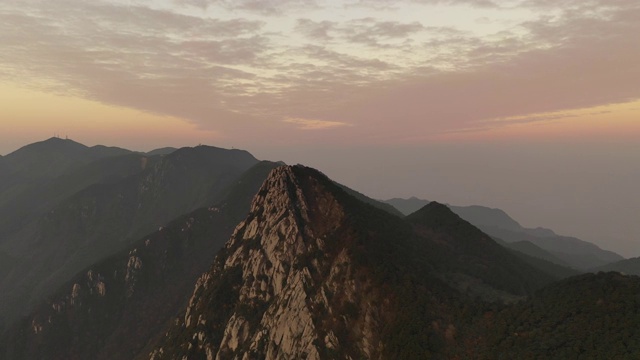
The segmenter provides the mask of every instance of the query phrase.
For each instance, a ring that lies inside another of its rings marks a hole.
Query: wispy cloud
[[[426,29],[422,24],[416,21],[407,23],[395,21],[383,21],[372,18],[360,18],[341,23],[330,21],[315,21],[308,19],[298,19],[296,25],[296,29],[309,38],[315,40],[325,41],[336,39],[347,42],[361,44],[374,47],[387,46],[389,45],[384,43],[388,41],[406,40],[411,36]]]
[[[332,129],[342,127],[354,126],[345,122],[329,121],[315,119],[293,118],[287,118],[282,121],[289,124],[296,125],[297,128],[303,130],[319,130]]]
[[[237,11],[245,11],[270,16],[281,15],[289,11],[303,9],[316,8],[317,4],[315,0],[174,0],[179,4],[195,6],[195,7],[206,8],[210,6],[218,6]]]
[[[491,119],[515,119],[519,116],[622,102],[640,98],[640,49],[635,42],[640,29],[640,4],[626,0],[504,1],[445,0],[353,1],[338,5],[329,1],[309,0],[266,1],[174,0],[184,7],[151,8],[141,1],[134,6],[108,0],[58,0],[55,6],[44,6],[42,2],[9,0],[0,2],[0,79],[72,94],[105,103],[183,118],[205,128],[241,133],[246,124],[283,125],[278,119],[333,119],[328,122],[288,122],[301,128],[327,128],[355,124],[364,138],[401,138],[404,133],[437,133],[472,128],[481,123],[504,127],[510,121],[486,122]],[[501,25],[497,22],[482,25],[497,27],[488,34],[480,34],[453,24],[431,26],[429,21],[402,11],[406,7],[427,10],[452,5],[481,12],[483,18],[525,7],[528,14],[517,24]],[[327,16],[334,10],[345,10],[342,17]],[[285,15],[298,21],[284,22]]]

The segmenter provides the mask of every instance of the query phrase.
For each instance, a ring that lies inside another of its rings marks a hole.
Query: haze
[[[414,196],[459,205],[477,204],[502,208],[524,225],[549,227],[561,234],[577,236],[628,257],[640,255],[640,165],[640,3],[633,0],[492,1],[488,0],[325,1],[123,0],[81,1],[0,0],[0,154],[7,154],[18,147],[59,134],[88,145],[105,144],[138,150],[206,144],[247,149],[259,158],[306,164],[374,198]]]

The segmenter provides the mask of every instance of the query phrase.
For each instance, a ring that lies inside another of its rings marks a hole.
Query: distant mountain
[[[149,156],[162,155],[168,155],[178,150],[177,148],[169,147],[165,147],[157,149],[148,152],[145,154]]]
[[[53,178],[59,176],[72,167],[83,164],[102,158],[130,153],[131,151],[119,148],[102,146],[88,147],[84,145],[68,139],[54,138],[25,146],[5,156],[4,161],[9,167],[12,174],[18,176],[23,180],[36,180],[42,178]]]
[[[137,239],[179,216],[200,207],[212,204],[214,199],[246,170],[259,162],[246,151],[201,146],[194,148],[184,148],[164,157],[150,158],[134,154],[133,162],[137,169],[135,174],[124,177],[118,176],[110,182],[94,183],[60,201],[48,211],[27,224],[21,224],[20,230],[3,239],[0,246],[0,250],[25,261],[11,276],[0,279],[0,315],[7,314],[7,318],[18,315],[37,304],[40,300],[83,268],[127,246]],[[65,180],[58,183],[64,186],[75,183],[86,185],[83,175],[92,174],[94,179],[105,178],[99,170],[104,168],[103,163],[85,168],[73,167],[57,178]],[[123,165],[124,173],[130,170],[130,163],[104,159],[107,163]],[[82,144],[64,144],[75,149],[82,149]],[[52,180],[50,189],[58,189]],[[44,198],[55,196],[50,194]]]
[[[335,183],[340,187],[346,192],[350,195],[359,200],[363,202],[385,211],[391,214],[395,215],[403,218],[404,214],[398,210],[392,205],[385,202],[372,199],[359,192],[341,184]]]
[[[394,198],[382,201],[392,206],[398,210],[406,216],[415,212],[430,203],[430,201],[422,199],[419,199],[415,197],[412,197],[407,199],[399,198]]]
[[[25,186],[24,190],[8,199],[0,205],[0,246],[19,231],[23,231],[30,226],[30,223],[40,218],[65,199],[93,184],[106,184],[116,182],[133,175],[140,173],[145,167],[154,163],[157,159],[132,153],[99,159],[90,163],[76,166],[56,178],[41,181],[32,185]]]
[[[509,248],[512,253],[531,266],[546,274],[555,278],[562,279],[578,275],[584,272],[582,271],[576,270],[568,266],[559,265],[559,264],[537,257]]]
[[[356,199],[319,172],[300,166],[278,168],[272,172],[254,199],[249,215],[237,228],[231,239],[217,256],[210,271],[200,277],[184,314],[179,316],[148,358],[158,359],[191,358],[305,358],[309,359],[378,358],[413,359],[438,354],[453,326],[451,313],[459,293],[444,283],[444,275],[457,276],[469,282],[511,295],[526,294],[551,279],[524,264],[484,234],[441,205],[435,204],[414,215],[409,222]]]
[[[441,273],[456,275],[447,281],[451,284],[455,284],[459,274],[464,274],[465,278],[474,277],[492,288],[518,295],[526,295],[556,279],[527,264],[497,243],[490,237],[463,219],[446,206],[436,202],[432,202],[405,218],[414,226],[416,232],[424,236],[429,236],[438,246],[432,246],[429,258],[432,264],[437,264]],[[477,291],[477,296],[484,296],[483,289],[468,287],[467,281],[463,281],[465,290],[471,292]],[[493,300],[489,295],[484,297]]]
[[[67,139],[52,138],[47,140],[25,146],[5,156],[0,165],[0,208],[11,208],[22,201],[22,205],[29,204],[28,198],[33,196],[35,191],[41,193],[42,188],[48,186],[49,182],[71,170],[97,160],[114,156],[130,154],[130,150],[101,146],[89,147]],[[0,244],[2,241],[3,233],[2,224],[0,224]],[[0,216],[4,215],[0,209]]]
[[[577,269],[582,270],[587,270],[594,267],[625,259],[621,256],[611,251],[604,250],[593,244],[576,238],[556,235],[551,237],[538,237],[527,231],[517,232],[495,227],[486,227],[478,226],[484,231],[497,238],[510,242],[515,242],[528,241],[549,252],[557,258]]]
[[[640,276],[640,257],[636,257],[619,261],[598,267],[590,270],[593,272],[607,272],[614,271],[619,272],[624,274],[635,275]]]
[[[569,264],[561,260],[554,255],[531,242],[527,241],[519,241],[510,243],[499,239],[496,241],[507,248],[544,260],[561,266],[567,267],[571,266]]]
[[[482,206],[451,206],[452,210],[463,218],[479,227],[485,228],[496,227],[516,231],[523,231],[524,228],[501,209],[490,208]]]
[[[585,358],[592,359],[635,359],[640,353],[640,296],[640,278],[633,276],[623,276],[617,273],[584,274],[558,282],[540,291],[530,299],[499,311],[487,311],[478,321],[476,325],[467,327],[459,334],[460,343],[467,344],[462,351],[451,357],[481,359],[557,359]]]
[[[245,217],[249,210],[252,197],[257,192],[269,171],[279,165],[271,162],[260,162],[248,170],[227,189],[216,206],[200,209],[173,221],[158,231],[143,237],[124,250],[83,270],[62,286],[32,313],[12,328],[0,342],[0,358],[17,359],[130,359],[143,350],[146,344],[162,334],[166,325],[187,302],[196,279],[210,267],[211,260],[228,239],[237,223]]]
[[[557,235],[551,230],[543,228],[529,229],[523,227],[502,210],[489,208],[481,206],[450,206],[451,210],[496,239],[500,239],[508,243],[518,243],[518,245],[509,245],[509,247],[520,247],[516,250],[529,255],[564,266],[568,266],[583,270],[624,259],[623,257],[613,252],[604,250],[593,244],[576,238]],[[394,205],[407,216],[410,210],[426,205],[430,202],[413,197],[409,199],[391,199],[384,202]],[[532,244],[546,251],[546,255],[528,245]]]
[[[11,169],[12,173],[20,173],[25,178],[36,178],[40,176],[54,177],[64,172],[70,167],[87,160],[90,156],[90,151],[88,147],[74,141],[56,138],[51,138],[47,140],[27,145],[9,154],[4,157],[5,162]]]

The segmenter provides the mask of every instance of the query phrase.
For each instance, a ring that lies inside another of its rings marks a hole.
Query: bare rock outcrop
[[[383,321],[381,311],[390,302],[383,298],[364,269],[354,266],[351,255],[353,233],[344,208],[327,179],[320,174],[307,168],[284,166],[272,171],[253,201],[250,215],[240,224],[222,252],[216,259],[211,271],[199,279],[185,313],[169,331],[165,339],[150,355],[150,359],[203,357],[209,359],[272,359],[381,358],[382,343],[379,337]]]

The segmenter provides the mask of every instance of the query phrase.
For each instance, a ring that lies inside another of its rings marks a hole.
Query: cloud
[[[213,117],[225,122],[251,117],[226,108],[222,105],[232,96],[244,96],[252,90],[239,82],[252,80],[256,76],[237,66],[253,62],[266,48],[268,39],[255,33],[262,27],[262,22],[239,19],[221,20],[189,16],[137,6],[122,6],[114,4],[77,2],[60,0],[55,7],[0,7],[0,32],[4,33],[0,41],[3,51],[0,57],[0,77],[28,84],[32,79],[58,92],[71,93],[102,102],[185,118],[204,125]]]
[[[356,124],[339,132],[344,135],[357,129],[360,141],[412,137],[486,126],[506,126],[510,121],[489,121],[640,99],[640,50],[635,41],[640,30],[640,3],[621,0],[580,2],[576,0],[563,1],[565,9],[543,0],[521,3],[533,14],[519,24],[499,27],[499,31],[484,36],[453,26],[431,26],[409,19],[397,20],[395,10],[350,10],[342,17],[329,17],[317,8],[344,9],[321,1],[240,1],[180,1],[183,5],[200,6],[203,10],[161,9],[104,1],[58,0],[55,6],[44,6],[38,1],[6,1],[0,4],[0,79],[160,114],[176,116],[206,128],[230,134],[243,134],[247,126],[284,126],[280,119],[330,119],[336,123]],[[373,1],[379,4],[422,6],[498,6],[501,10],[482,10],[483,16],[491,16],[492,11],[508,11],[515,1],[407,1],[403,2]],[[280,16],[292,11],[294,23],[283,22]]]
[[[424,26],[418,22],[403,23],[396,21],[383,21],[372,18],[360,18],[341,23],[330,21],[315,21],[308,19],[298,19],[296,25],[295,29],[303,34],[312,40],[327,41],[334,39],[339,39],[343,41],[375,47],[386,46],[385,41],[394,40],[403,40],[418,32],[425,30]]]
[[[316,40],[325,41],[329,40],[333,38],[329,33],[332,32],[337,24],[337,22],[329,21],[326,20],[317,22],[309,19],[298,19],[296,25],[295,30],[300,32],[309,38]]]
[[[270,16],[282,15],[287,12],[318,7],[315,0],[311,0],[174,0],[178,4],[194,6],[201,8],[207,8],[211,6],[218,6],[227,9],[238,11],[245,11],[258,14]]]
[[[491,119],[511,117],[625,102],[640,98],[640,48],[635,45],[635,34],[640,32],[640,12],[635,5],[606,11],[606,16],[594,14],[572,13],[553,21],[545,17],[522,25],[531,32],[528,44],[508,39],[491,46],[471,41],[461,47],[462,53],[466,47],[471,55],[483,55],[477,58],[470,57],[466,70],[441,72],[425,76],[420,71],[386,87],[385,91],[371,91],[368,100],[341,110],[345,117],[359,124],[364,122],[382,127],[393,118],[393,125],[386,126],[388,137],[397,140],[423,132],[425,138],[434,133],[481,127],[492,126],[507,126],[510,121],[486,122]],[[337,111],[330,116],[339,116]],[[514,118],[512,123],[522,120]]]
[[[375,47],[383,46],[383,41],[387,40],[404,39],[413,34],[424,30],[423,25],[418,22],[406,23],[402,23],[395,21],[380,21],[370,18],[352,20],[342,31],[342,33],[348,41],[355,43],[359,43]]]
[[[296,125],[298,129],[305,130],[321,130],[339,128],[337,127],[354,126],[345,122],[329,121],[313,119],[292,118],[285,118],[283,122]]]
[[[416,4],[431,5],[463,5],[481,8],[496,8],[500,7],[500,1],[482,0],[408,0],[404,1],[388,0],[356,0],[346,4],[347,7],[352,7],[356,6],[363,7],[371,7],[377,9],[383,10],[396,9],[402,5],[414,3]]]

